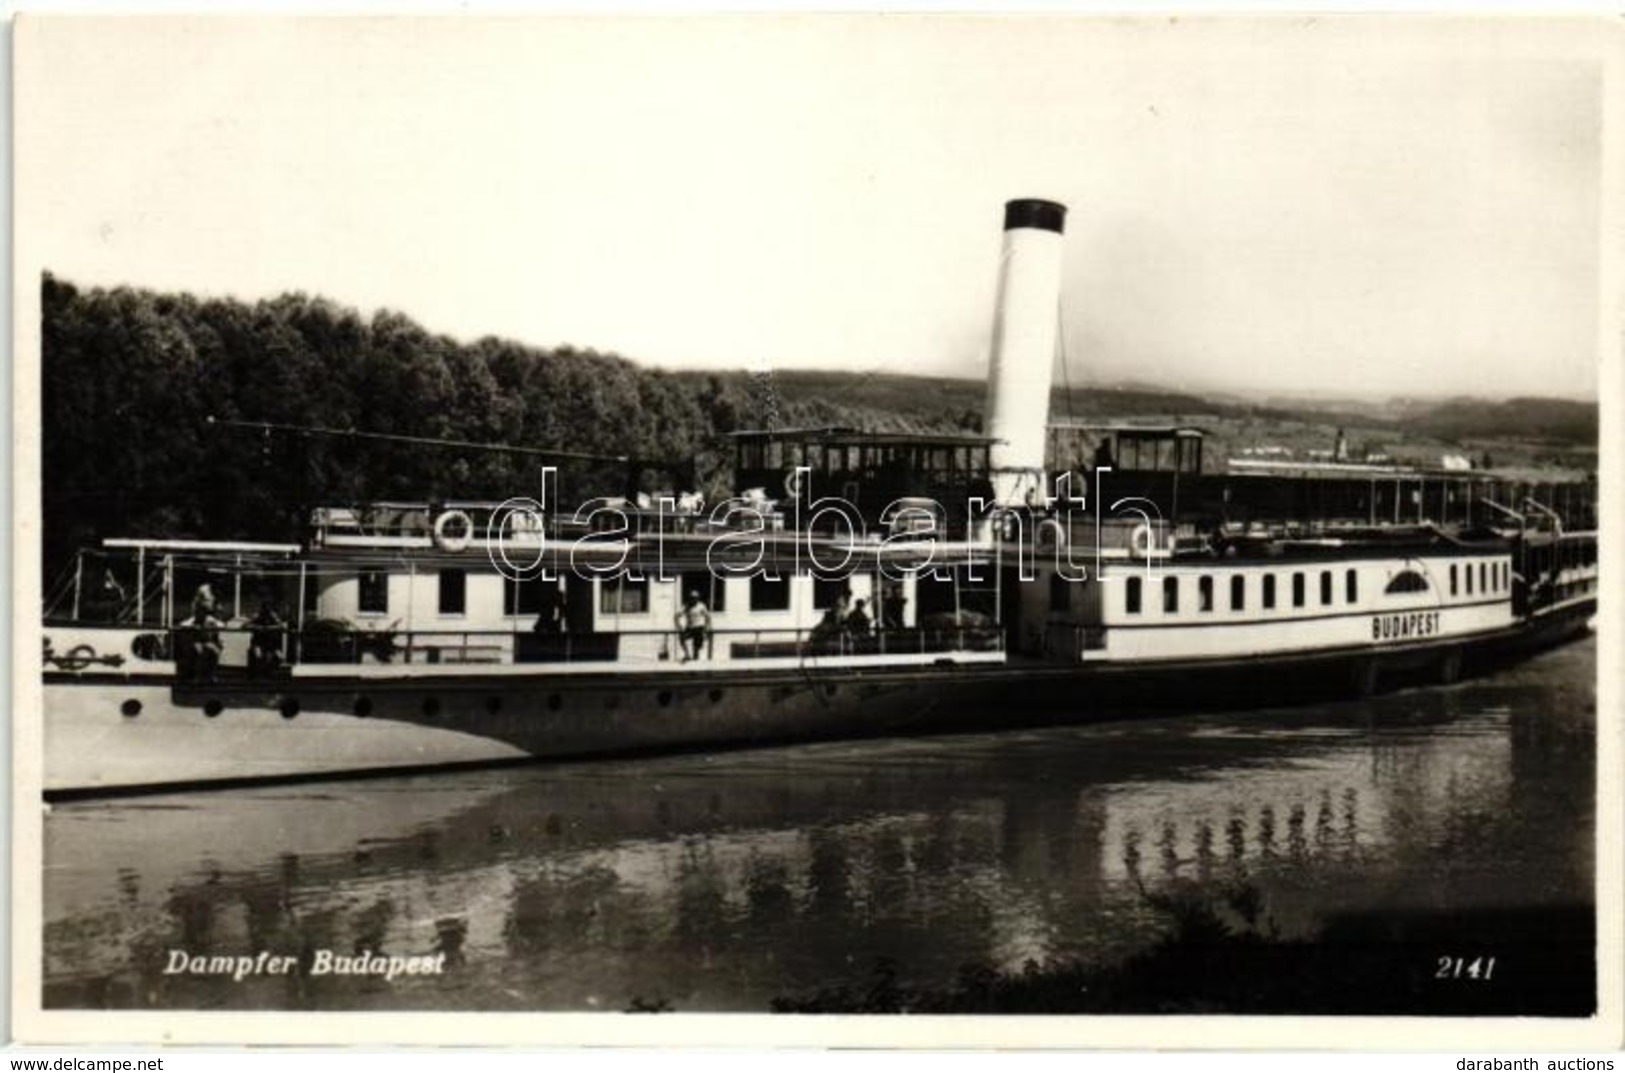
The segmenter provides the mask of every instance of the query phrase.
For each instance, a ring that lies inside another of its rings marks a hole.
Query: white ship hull
[[[1163,712],[1171,706],[1279,703],[1298,695],[1353,696],[1412,681],[1444,681],[1491,668],[1583,633],[1596,601],[1582,598],[1533,620],[1464,634],[1237,657],[1226,656],[1144,662],[951,661],[931,666],[614,674],[535,674],[528,678],[498,677],[473,670],[412,679],[359,675],[181,684],[160,676],[81,671],[48,673],[44,689],[46,796],[60,798],[178,787],[217,786],[616,755],[1094,720]]]

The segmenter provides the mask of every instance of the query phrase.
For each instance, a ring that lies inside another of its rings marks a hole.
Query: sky
[[[1124,382],[1269,395],[1595,397],[1603,316],[1604,69],[1597,21],[925,17],[728,18],[27,20],[16,31],[18,275],[251,298],[302,290],[369,312],[386,307],[463,341],[494,334],[539,346],[575,344],[670,368],[829,368],[981,377],[986,371],[1004,200],[1046,196],[1069,205],[1062,304],[1065,376],[1075,385]]]

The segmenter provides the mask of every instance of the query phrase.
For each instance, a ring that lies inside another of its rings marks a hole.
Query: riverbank
[[[1331,919],[1317,938],[1290,940],[1272,936],[1257,924],[1238,927],[1224,919],[1235,907],[1203,900],[1168,907],[1175,924],[1168,937],[1118,965],[1104,968],[1029,965],[1021,972],[1005,973],[967,965],[951,987],[915,990],[901,983],[895,963],[879,962],[867,980],[773,1001],[775,1013],[928,1013],[1253,1014],[1585,1017],[1595,1012],[1595,927],[1593,906],[1580,905],[1463,912],[1364,913]]]

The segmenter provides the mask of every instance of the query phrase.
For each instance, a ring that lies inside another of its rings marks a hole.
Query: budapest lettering
[[[1371,623],[1373,641],[1399,640],[1432,636],[1438,634],[1440,625],[1440,613],[1436,611],[1387,614],[1373,616]]]

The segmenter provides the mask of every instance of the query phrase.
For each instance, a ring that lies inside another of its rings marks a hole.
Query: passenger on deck
[[[117,622],[121,620],[127,598],[127,594],[110,567],[104,573],[101,589],[100,598],[103,609],[103,617],[110,622]]]
[[[834,638],[843,652],[850,648],[851,640],[849,619],[851,614],[852,600],[850,588],[842,588],[830,613],[833,617],[834,631]]]
[[[905,613],[907,601],[900,584],[887,587],[882,604],[881,613],[881,622],[884,628],[890,630],[899,630],[904,627]]]
[[[211,682],[215,680],[223,648],[219,632],[224,624],[212,614],[212,595],[206,603],[200,599],[194,603],[194,614],[177,629],[177,655],[182,675],[198,681]]]
[[[835,606],[826,609],[821,621],[811,631],[810,639],[813,643],[814,650],[819,652],[836,651],[840,646],[844,631],[844,626]]]
[[[251,628],[249,656],[249,669],[251,674],[264,674],[275,670],[282,665],[285,624],[276,613],[269,600],[262,600],[258,612],[248,623]]]
[[[541,606],[539,614],[533,626],[533,632],[544,634],[558,634],[564,631],[564,605],[556,585],[549,583],[543,586],[541,593]]]
[[[690,590],[683,606],[675,616],[675,624],[679,634],[679,642],[682,653],[682,662],[699,659],[705,649],[710,631],[711,621],[709,609],[697,590]]]
[[[855,602],[852,610],[845,619],[846,631],[853,641],[861,642],[870,638],[871,620],[866,611],[866,600],[860,599]]]

